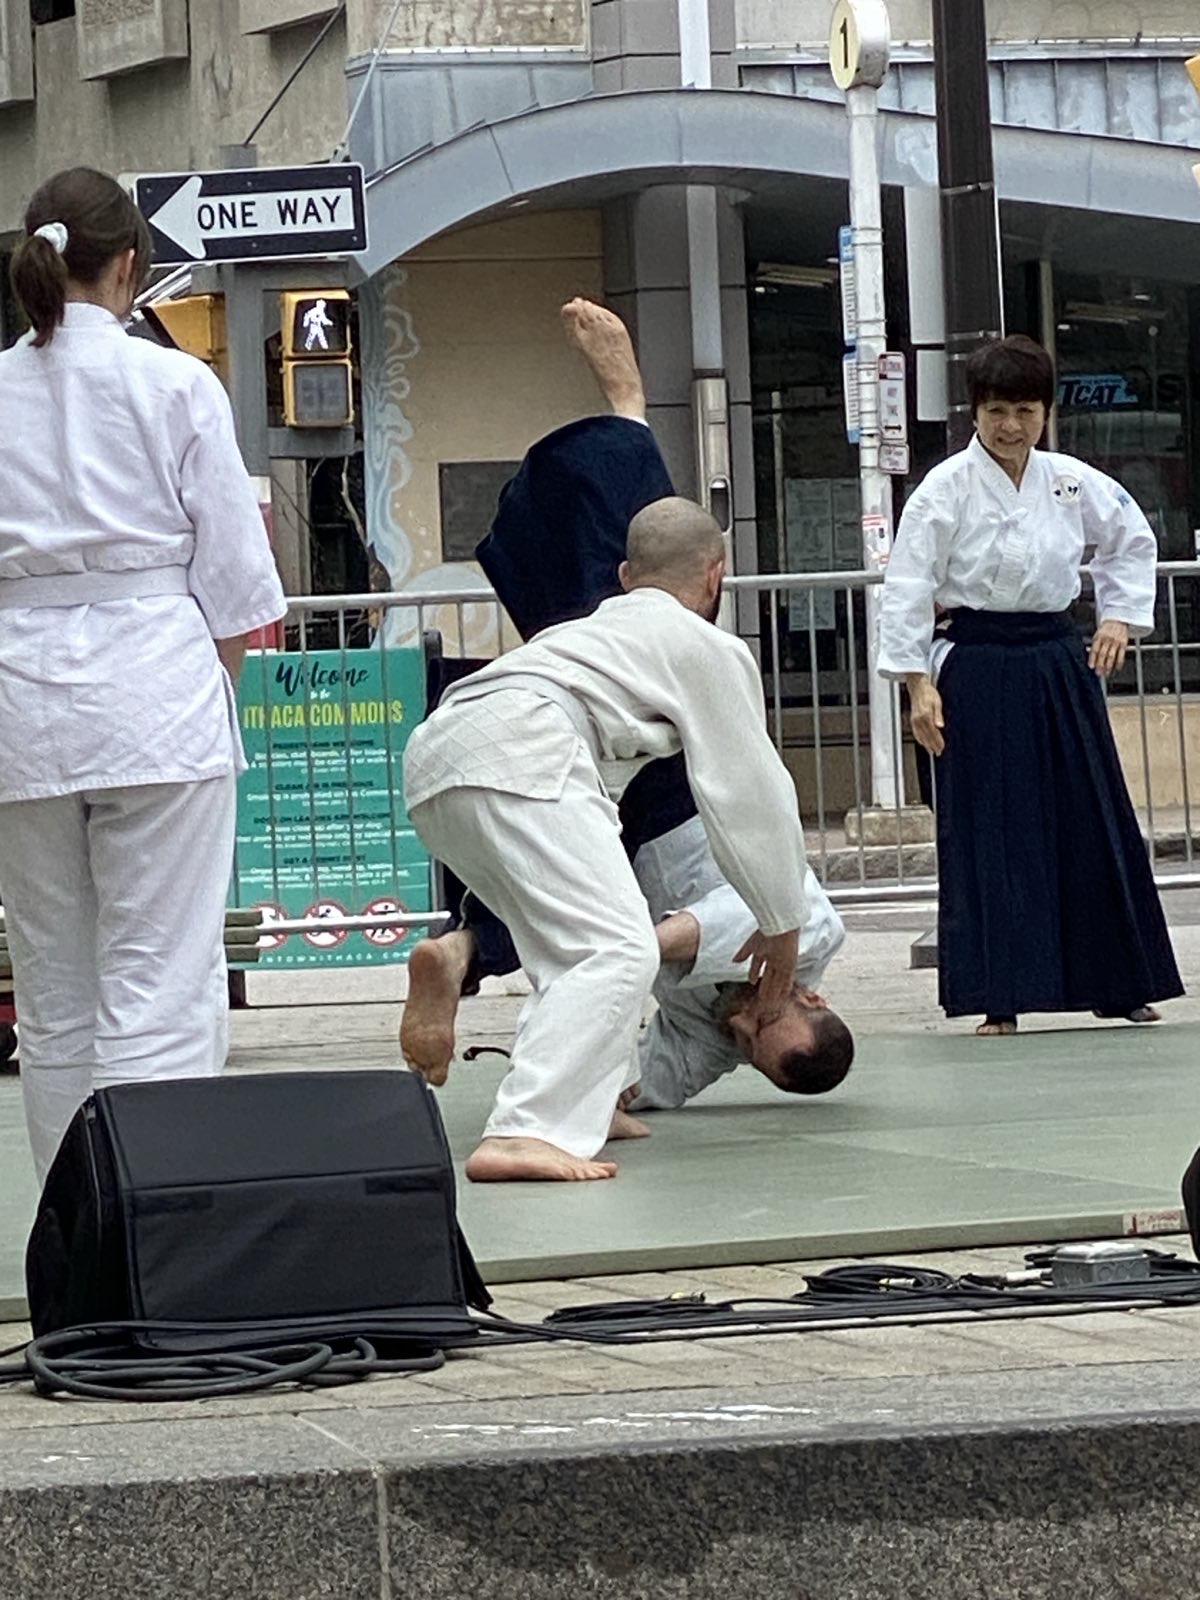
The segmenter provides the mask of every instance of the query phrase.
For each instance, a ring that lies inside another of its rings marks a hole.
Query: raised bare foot
[[[619,1105],[614,1113],[609,1132],[609,1141],[644,1138],[651,1136],[651,1129],[642,1121],[630,1115]]]
[[[1162,1020],[1161,1015],[1153,1006],[1139,1006],[1127,1013],[1106,1012],[1099,1010],[1094,1011],[1093,1015],[1102,1020],[1123,1020],[1137,1024],[1149,1024],[1156,1023]]]
[[[588,363],[612,411],[617,415],[641,421],[646,420],[646,400],[640,373],[627,327],[616,314],[588,300],[576,298],[564,306],[561,313],[567,338]]]
[[[976,1028],[976,1036],[1011,1036],[1016,1034],[1018,1030],[1017,1018],[1011,1017],[998,1017],[990,1016]]]
[[[404,1006],[399,1035],[401,1050],[409,1066],[435,1087],[445,1083],[454,1051],[456,1015],[462,983],[473,955],[474,943],[471,934],[460,931],[435,939],[424,939],[415,946],[408,960],[408,997]]]
[[[613,1178],[618,1168],[614,1162],[578,1158],[544,1141],[517,1137],[490,1137],[484,1139],[466,1163],[466,1177],[475,1182],[522,1181],[585,1181]]]
[[[639,1081],[622,1092],[618,1099],[617,1106],[619,1110],[626,1111],[630,1109],[641,1095],[641,1085]]]

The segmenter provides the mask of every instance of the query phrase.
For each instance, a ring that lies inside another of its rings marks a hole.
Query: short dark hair
[[[982,405],[993,399],[1015,402],[1041,401],[1049,411],[1054,405],[1056,393],[1056,377],[1054,364],[1048,352],[1034,340],[1023,335],[1016,335],[990,342],[975,350],[966,363],[965,374],[972,415]]]
[[[794,1051],[779,1060],[775,1081],[787,1093],[809,1095],[825,1094],[838,1086],[849,1073],[855,1054],[854,1040],[849,1028],[837,1014],[827,1009],[814,1009],[807,1014],[813,1031],[813,1042],[809,1051]]]
[[[117,255],[131,248],[135,251],[134,281],[140,285],[151,265],[152,244],[148,226],[129,195],[113,177],[91,168],[79,167],[63,171],[46,181],[32,197],[24,218],[25,236],[14,249],[10,271],[13,289],[34,330],[34,346],[48,345],[63,317],[68,279],[84,285],[94,285]],[[48,223],[62,223],[68,234],[64,252],[60,253],[52,242],[36,232]]]

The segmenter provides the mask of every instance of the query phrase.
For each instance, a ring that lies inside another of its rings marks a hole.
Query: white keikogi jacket
[[[59,331],[44,350],[23,341],[0,357],[0,803],[101,788],[208,779],[235,771],[242,757],[228,683],[211,641],[249,633],[282,617],[286,605],[254,491],[237,448],[229,402],[217,377],[195,358],[128,336],[114,315],[95,305],[70,303]]]
[[[1080,568],[1090,547],[1098,619],[1125,621],[1136,638],[1153,629],[1157,548],[1155,536],[1138,505],[1119,483],[1084,462],[1063,454],[1032,451],[1019,489],[975,437],[970,445],[933,469],[906,503],[883,585],[878,669],[884,677],[895,678],[939,667],[951,644],[934,640],[934,605],[998,612],[1064,612],[1081,592]]]
[[[767,733],[759,669],[745,643],[707,622],[660,589],[641,588],[606,601],[587,617],[550,628],[454,688],[405,752],[405,800],[410,811],[451,787],[481,787],[539,799],[555,799],[567,780],[560,761],[539,761],[535,731],[519,713],[523,696],[493,694],[504,688],[536,689],[574,715],[610,792],[617,792],[647,760],[684,751],[691,786],[716,864],[745,900],[763,933],[778,934],[805,924],[804,844],[794,786]],[[457,718],[467,700],[475,700],[469,740],[456,737]]]

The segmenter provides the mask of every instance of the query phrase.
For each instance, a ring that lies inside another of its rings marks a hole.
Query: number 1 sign
[[[889,63],[891,34],[889,17],[884,0],[837,0],[832,19],[830,37],[830,65],[835,84],[843,90],[864,86],[878,88],[883,82]]]

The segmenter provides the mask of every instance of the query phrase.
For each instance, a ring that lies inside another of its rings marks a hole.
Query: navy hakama
[[[1029,1012],[1098,1011],[1116,1016],[1184,993],[1145,847],[1118,757],[1099,680],[1088,666],[1081,636],[1067,613],[957,611],[952,613],[948,634],[954,645],[938,679],[945,715],[946,749],[936,766],[939,869],[939,991],[947,1015],[1015,1016]]]

